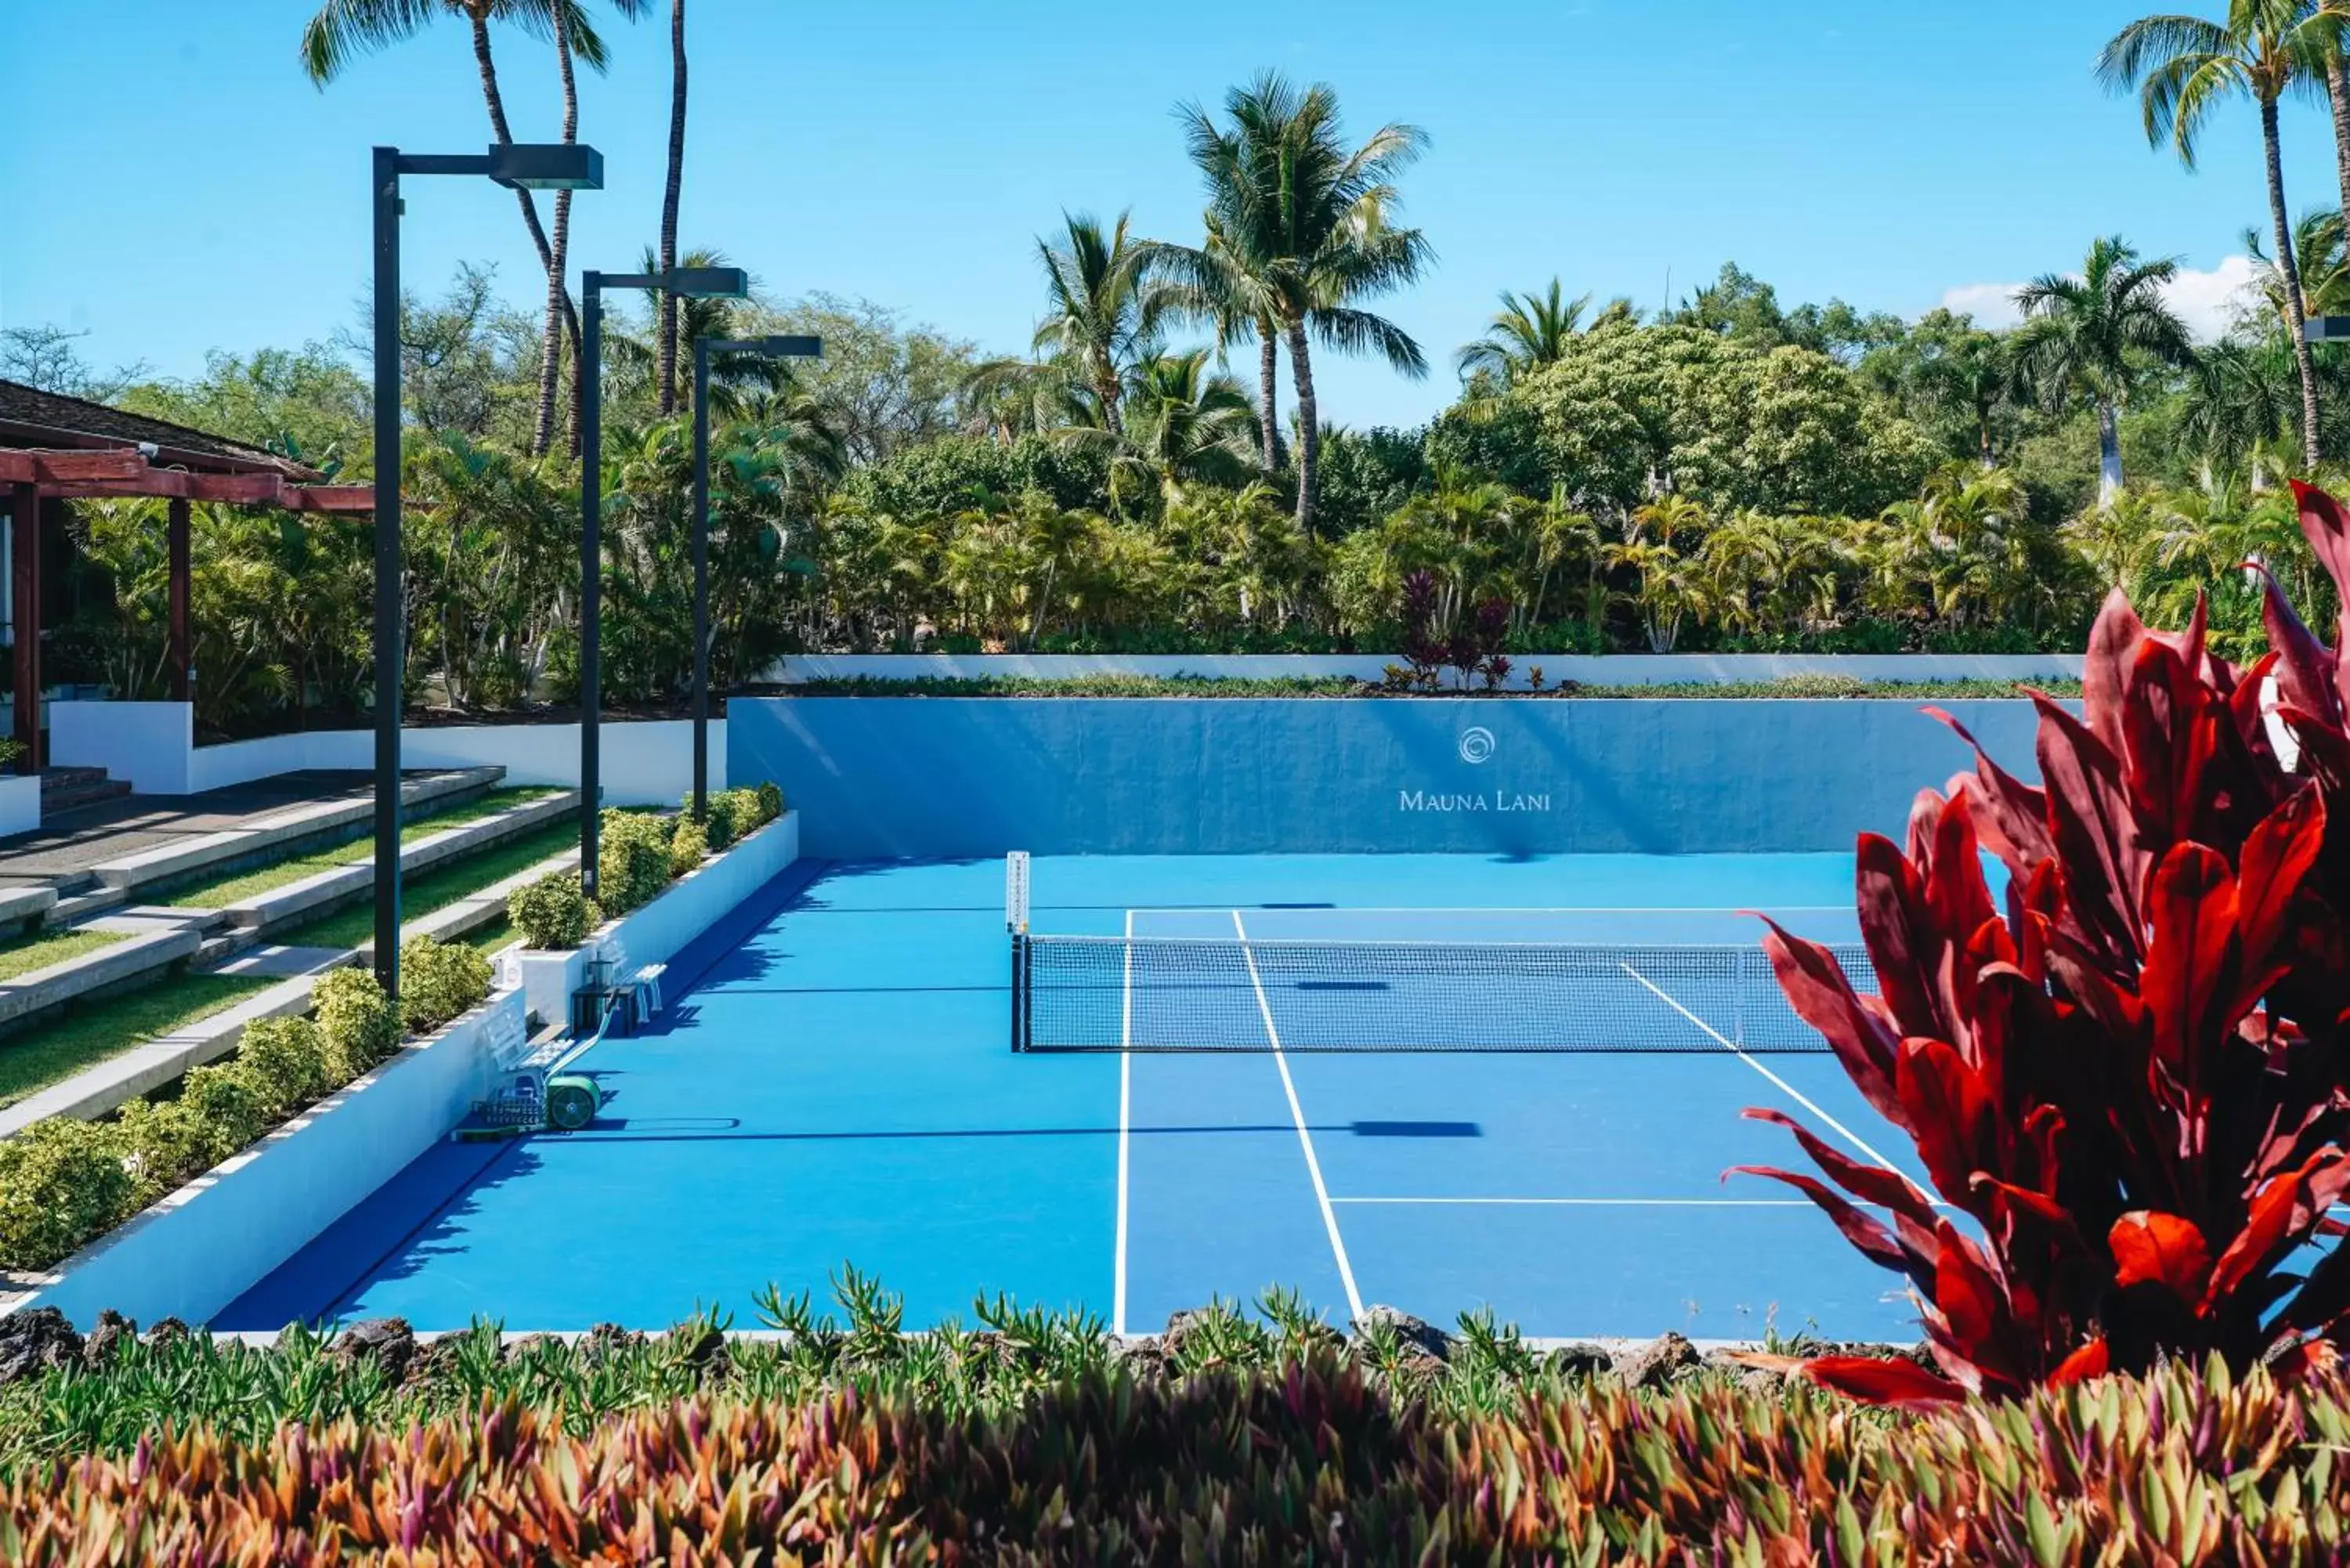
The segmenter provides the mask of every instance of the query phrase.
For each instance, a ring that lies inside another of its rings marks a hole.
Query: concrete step
[[[94,877],[84,875],[73,879],[79,884],[79,889],[68,896],[61,896],[47,918],[47,924],[61,925],[75,923],[92,916],[120,908],[128,897],[123,891],[99,885]]]

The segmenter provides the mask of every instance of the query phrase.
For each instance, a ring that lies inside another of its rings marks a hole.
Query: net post
[[[1024,931],[1016,930],[1012,934],[1011,1044],[1014,1054],[1025,1053],[1029,1047],[1028,997],[1028,939]]]

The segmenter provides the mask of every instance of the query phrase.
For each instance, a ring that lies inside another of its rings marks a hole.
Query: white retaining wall
[[[508,950],[505,982],[521,986],[528,1010],[546,1023],[568,1025],[570,997],[585,981],[588,957],[617,940],[631,967],[666,962],[799,857],[800,821],[797,812],[788,812],[674,882],[653,900],[598,929],[579,949],[558,950]]]
[[[37,775],[0,776],[0,836],[27,832],[38,827],[41,822],[40,781]]]
[[[1586,684],[1625,686],[1761,682],[1805,674],[1847,676],[1869,681],[2025,680],[2078,678],[2082,655],[1867,655],[1614,654],[1602,656],[1563,654],[1513,655],[1508,688],[1524,690],[1534,667],[1541,667],[1547,686],[1567,680]],[[1053,680],[1114,675],[1267,680],[1343,677],[1378,681],[1387,665],[1403,663],[1401,655],[796,655],[770,668],[762,679],[782,684],[859,678],[894,680],[1017,677]]]
[[[520,1024],[521,993],[506,989],[433,1037],[412,1044],[386,1063],[64,1262],[24,1306],[55,1306],[85,1329],[108,1307],[145,1324],[168,1315],[203,1324],[453,1128],[490,1085],[492,1022],[504,1015],[509,1031]]]
[[[190,794],[297,770],[368,770],[373,766],[373,732],[366,730],[317,731],[198,747],[193,744],[192,707],[180,702],[105,702],[53,703],[50,741],[53,763],[61,765],[103,766],[140,794]],[[402,765],[408,769],[503,765],[507,784],[578,785],[580,725],[571,723],[408,726],[402,732]],[[675,805],[691,787],[691,725],[690,721],[615,721],[601,725],[601,782],[607,805]],[[727,787],[725,721],[713,718],[709,726],[710,777],[712,788]]]

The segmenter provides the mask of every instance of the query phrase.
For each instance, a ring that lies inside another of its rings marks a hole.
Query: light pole
[[[821,357],[821,338],[809,336],[772,336],[747,339],[695,338],[693,379],[693,494],[691,549],[694,577],[692,718],[692,820],[706,822],[708,772],[709,650],[711,642],[707,566],[709,516],[708,421],[709,365],[711,354],[742,354],[771,358]]]
[[[579,702],[581,711],[580,772],[580,874],[583,891],[591,898],[598,895],[600,794],[600,293],[607,287],[659,291],[685,297],[741,298],[748,294],[748,273],[737,267],[681,267],[665,274],[614,274],[583,271],[581,367],[582,529],[580,545]]]
[[[484,155],[419,155],[380,145],[373,149],[375,562],[373,634],[375,725],[374,814],[375,974],[389,997],[398,997],[400,914],[400,732],[405,662],[400,509],[402,358],[400,334],[400,221],[403,209],[400,184],[402,174],[483,176],[511,189],[595,190],[602,188],[602,155],[582,144],[508,144],[492,146]]]

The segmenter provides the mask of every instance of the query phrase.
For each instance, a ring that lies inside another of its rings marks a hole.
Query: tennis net
[[[1014,932],[1013,1035],[1015,1051],[1378,1052],[1824,1052],[1829,1047],[1787,1004],[1761,946],[1553,945],[1040,935]],[[1856,987],[1873,987],[1873,971],[1859,944],[1830,945]]]

